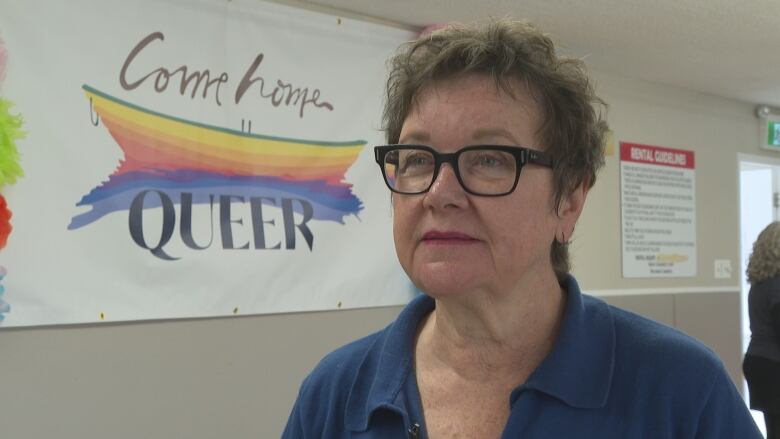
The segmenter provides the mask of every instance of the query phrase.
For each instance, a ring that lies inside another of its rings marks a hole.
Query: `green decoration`
[[[14,184],[18,178],[23,176],[23,171],[19,164],[19,154],[16,145],[17,140],[24,137],[25,133],[21,130],[22,124],[22,117],[19,115],[13,115],[9,112],[14,103],[0,97],[0,190],[6,185]]]

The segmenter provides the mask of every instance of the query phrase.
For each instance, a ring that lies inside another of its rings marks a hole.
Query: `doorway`
[[[743,357],[750,339],[750,333],[747,302],[747,297],[749,289],[745,273],[747,262],[752,251],[752,246],[758,235],[769,223],[778,219],[778,199],[780,176],[780,159],[769,158],[739,154],[740,217],[740,267],[742,339],[742,347]],[[765,426],[762,413],[758,411],[751,411],[757,424],[765,435]],[[743,379],[743,392],[747,402],[749,397],[746,384]]]

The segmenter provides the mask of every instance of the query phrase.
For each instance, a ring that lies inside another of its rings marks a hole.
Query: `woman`
[[[389,145],[375,148],[376,159],[393,196],[395,246],[401,266],[424,295],[412,301],[389,328],[337,350],[323,359],[303,384],[283,437],[288,438],[591,438],[756,438],[761,436],[719,360],[705,347],[680,333],[581,294],[569,270],[568,242],[603,159],[604,124],[594,106],[599,104],[580,61],[557,57],[552,41],[527,24],[500,20],[480,27],[448,27],[407,45],[392,59],[384,117]]]
[[[743,364],[743,368],[750,394],[750,407],[763,412],[767,429],[767,438],[774,439],[780,438],[780,222],[772,222],[760,233],[753,247],[746,272],[748,281],[751,285],[748,297],[748,305],[751,333],[751,338]]]

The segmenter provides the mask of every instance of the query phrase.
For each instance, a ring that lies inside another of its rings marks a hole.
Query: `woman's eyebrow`
[[[519,145],[518,141],[507,129],[501,128],[495,127],[497,128],[483,128],[475,130],[471,137],[475,140],[478,140],[488,138],[502,137],[508,140],[514,144]]]
[[[514,144],[519,144],[518,141],[511,132],[503,128],[496,127],[494,128],[482,128],[475,130],[472,134],[472,139],[475,141],[479,141],[482,139],[492,139],[497,137],[501,137],[509,141]],[[418,130],[407,133],[399,139],[399,143],[425,143],[430,141],[431,137],[429,133],[421,130]]]
[[[424,143],[429,142],[431,138],[429,133],[424,131],[413,131],[402,136],[404,137],[399,138],[399,143]]]

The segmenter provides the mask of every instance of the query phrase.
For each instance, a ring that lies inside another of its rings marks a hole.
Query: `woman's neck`
[[[566,300],[565,294],[556,281],[543,286],[509,295],[475,294],[466,298],[451,298],[437,299],[437,307],[422,324],[418,338],[416,351],[418,363],[426,367],[449,371],[466,380],[518,380],[518,384],[524,381],[550,352],[557,337],[562,319]]]

